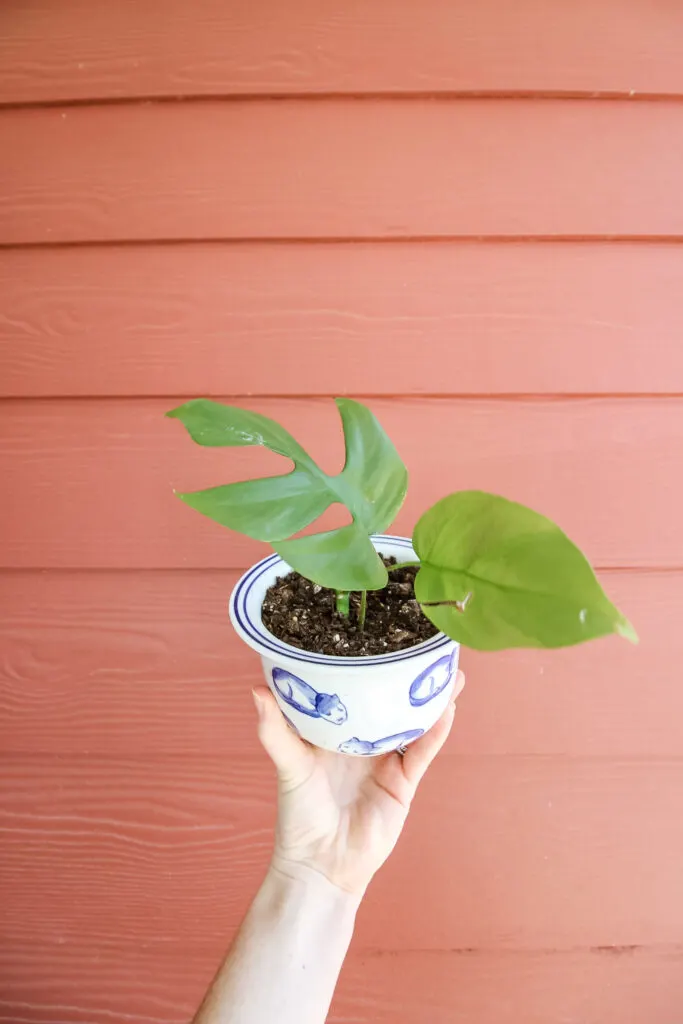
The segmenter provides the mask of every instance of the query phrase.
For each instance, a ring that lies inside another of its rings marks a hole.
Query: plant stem
[[[358,622],[361,633],[363,632],[365,623],[367,608],[367,591],[363,590],[361,593],[359,610],[358,615]]]
[[[473,591],[469,591],[462,600],[450,600],[426,602],[421,602],[421,607],[455,607],[460,613],[464,613],[473,596]]]
[[[391,565],[387,566],[387,571],[389,572],[411,567],[419,567],[421,563],[418,561],[410,561],[408,562],[400,563],[395,565]]]
[[[349,614],[350,596],[350,592],[346,591],[336,591],[336,612],[348,619]]]

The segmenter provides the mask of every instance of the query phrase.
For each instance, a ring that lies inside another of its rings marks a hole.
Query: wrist
[[[353,921],[363,896],[363,891],[351,892],[330,881],[323,873],[308,865],[285,860],[276,854],[272,860],[262,887],[272,899],[283,904],[296,904],[301,911],[305,912],[312,908],[320,915],[330,915],[336,918],[348,918]]]
[[[370,873],[356,862],[359,858],[344,855],[304,857],[288,854],[277,843],[273,853],[270,867],[283,876],[303,882],[310,881],[315,884],[316,880],[324,882],[335,891],[342,893],[359,903],[365,894],[374,872]]]

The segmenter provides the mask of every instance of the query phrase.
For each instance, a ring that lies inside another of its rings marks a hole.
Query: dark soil
[[[363,632],[358,628],[359,593],[351,593],[350,614],[347,619],[336,612],[334,591],[320,587],[294,572],[277,580],[268,590],[262,606],[262,620],[267,629],[285,643],[307,651],[338,656],[370,656],[390,653],[409,648],[428,639],[437,633],[436,627],[425,617],[415,599],[413,585],[417,568],[405,568],[389,573],[389,583],[382,591],[368,591],[366,620]],[[383,558],[386,567],[396,564],[396,558]]]

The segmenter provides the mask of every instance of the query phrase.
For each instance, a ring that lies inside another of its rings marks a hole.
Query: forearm
[[[313,871],[291,879],[271,868],[268,873],[206,998],[195,1019],[195,1024],[306,1024],[324,1024],[339,973],[351,939],[359,899],[344,892]]]

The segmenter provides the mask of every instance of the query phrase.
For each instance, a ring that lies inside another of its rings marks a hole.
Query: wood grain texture
[[[202,449],[192,444],[180,425],[164,418],[170,400],[68,400],[7,402],[0,406],[0,476],[13,500],[0,506],[0,564],[5,567],[72,568],[245,568],[269,549],[205,519],[173,497],[173,488],[185,491],[283,470],[283,459],[261,449]],[[679,474],[683,449],[683,399],[522,401],[405,399],[369,402],[398,448],[412,474],[408,497],[393,530],[409,534],[418,518],[435,500],[455,489],[482,488],[519,500],[556,519],[598,566],[683,566]],[[343,458],[338,416],[331,400],[263,399],[248,405],[282,422],[330,472],[341,469]]]
[[[499,954],[442,951],[436,954],[413,952],[404,955],[382,954],[352,957],[343,973],[339,994],[334,1004],[330,1024],[418,1024],[426,1020],[438,1024],[454,1024],[467,1021],[482,1024],[548,1024],[566,1024],[572,1020],[584,1024],[667,1024],[679,1014],[683,996],[683,955],[680,949],[656,951],[607,949],[556,954]]]
[[[679,337],[683,315],[683,247],[677,244],[469,243],[392,243],[354,244],[196,244],[181,246],[107,247],[0,251],[0,390],[3,395],[78,395],[251,394],[256,386],[261,394],[397,394],[683,392],[683,346]],[[259,366],[243,355],[259,345]]]
[[[254,755],[254,715],[250,689],[262,680],[260,660],[234,634],[226,618],[227,599],[237,574],[232,572],[163,572],[0,573],[0,749],[9,754],[98,754],[123,757],[250,756]],[[683,690],[679,679],[683,655],[683,580],[680,573],[606,572],[602,577],[605,588],[636,624],[641,641],[637,648],[614,638],[560,652],[516,651],[494,656],[465,651],[460,659],[468,678],[467,689],[459,701],[456,734],[444,757],[467,755],[564,755],[598,757],[677,757],[683,749]]]
[[[501,100],[409,101],[398,103],[389,100],[267,101],[121,105],[64,109],[7,110],[0,114],[0,151],[4,152],[0,197],[0,242],[5,244],[128,239],[509,236],[682,236],[683,222],[680,183],[683,173],[683,105],[676,102],[653,103]]]
[[[637,948],[551,952],[412,951],[405,953],[353,953],[346,961],[328,1024],[421,1024],[426,1020],[439,1024],[469,1021],[485,1024],[535,1024],[567,1024],[567,1020],[590,1024],[670,1024],[678,1019],[683,998],[683,955],[680,948],[649,950]],[[226,945],[207,952],[189,948],[181,952],[113,950],[95,954],[85,941],[55,945],[37,941],[0,952],[3,983],[0,993],[0,1019],[8,1024],[151,1024],[185,1024],[194,1013]]]
[[[124,0],[113,7],[104,0],[72,0],[67,5],[56,0],[6,0],[0,58],[0,102],[211,94],[350,92],[532,91],[681,93],[683,89],[683,17],[676,3],[625,6],[616,0],[577,0],[569,4],[546,5],[527,0],[511,5],[489,0],[473,4],[463,0],[430,0],[421,6],[419,19],[410,0],[380,0],[369,5],[341,0],[303,0],[284,6],[275,0],[255,4],[240,0],[227,6],[218,0],[195,2],[190,9],[179,0],[165,3],[162,31],[153,5]]]
[[[6,1024],[187,1024],[197,1009],[227,946],[227,936],[221,950],[201,951],[191,948],[169,954],[163,950],[132,950],[125,948],[94,951],[87,941],[60,943],[44,942],[38,934],[25,947],[0,945],[0,1020]]]
[[[683,856],[683,761],[662,759],[649,762],[562,758],[472,758],[440,759],[425,781],[398,849],[372,885],[359,917],[355,949],[562,948],[601,945],[654,945],[680,942],[681,860]],[[0,886],[4,894],[0,942],[24,945],[37,933],[55,943],[87,938],[94,950],[111,946],[182,948],[196,943],[215,948],[233,932],[270,858],[274,809],[274,779],[265,755],[250,758],[228,752],[220,758],[3,757],[0,785]]]
[[[468,681],[448,747],[424,782],[398,849],[370,890],[330,1020],[334,1024],[677,1024],[683,1008],[683,715],[682,664],[683,252],[683,7],[672,3],[425,0],[417,18],[412,0],[168,1],[162,13],[142,0],[5,0],[0,17],[0,394],[0,724],[0,1018],[10,1024],[159,1024],[190,1019],[271,857],[275,805],[273,770],[257,745],[249,691],[262,670],[228,625],[227,597],[239,571],[266,551],[193,514],[171,494],[284,468],[266,452],[199,450],[161,414],[187,394],[233,395],[285,423],[330,471],[342,468],[338,422],[328,394],[366,395],[410,466],[412,491],[395,531],[408,533],[424,507],[454,488],[483,487],[523,501],[556,518],[599,566],[606,588],[641,632],[638,649],[613,638],[570,651],[463,655]]]

